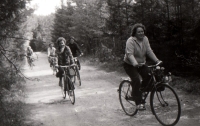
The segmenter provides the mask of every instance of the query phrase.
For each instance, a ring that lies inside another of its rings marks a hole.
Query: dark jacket
[[[74,63],[72,53],[69,47],[67,46],[66,45],[63,52],[57,52],[58,58],[58,65],[69,65]]]
[[[79,53],[83,53],[82,52],[79,47],[77,43],[75,41],[73,44],[69,43],[68,45],[70,48],[73,56],[76,57],[78,56],[77,50]]]

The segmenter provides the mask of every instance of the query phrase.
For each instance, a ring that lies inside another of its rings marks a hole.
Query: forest
[[[97,58],[102,62],[112,61],[123,61],[125,42],[130,37],[131,27],[136,23],[141,23],[145,25],[146,29],[146,36],[149,38],[152,49],[161,60],[165,62],[165,67],[176,75],[181,76],[199,76],[200,61],[199,52],[199,41],[200,39],[198,34],[200,29],[199,0],[127,0],[74,0],[67,3],[62,3],[61,7],[57,9],[56,13],[39,19],[37,25],[33,31],[33,38],[32,42],[36,40],[36,44],[39,45],[46,42],[46,44],[43,49],[44,51],[49,42],[55,42],[58,37],[62,36],[68,40],[69,36],[71,35],[75,37],[79,45],[83,45],[84,53],[88,55],[92,55],[94,59]],[[37,46],[39,51],[42,46]],[[70,4],[76,2],[76,6]]]
[[[183,77],[187,76],[194,77],[199,77],[200,67],[200,36],[198,35],[200,32],[200,0],[71,0],[66,3],[62,0],[61,1],[61,7],[56,8],[56,12],[46,16],[33,15],[34,9],[29,7],[28,5],[31,0],[1,0],[0,5],[0,73],[1,77],[0,82],[0,117],[5,119],[0,122],[0,125],[22,125],[22,120],[14,118],[24,111],[20,107],[23,103],[15,97],[24,94],[18,91],[24,89],[20,84],[26,80],[20,70],[21,66],[25,57],[24,56],[27,41],[30,41],[30,45],[34,51],[41,51],[46,52],[49,43],[54,42],[56,47],[56,39],[61,36],[68,40],[70,36],[74,36],[77,42],[81,47],[85,55],[95,60],[108,63],[117,62],[120,68],[123,61],[124,51],[126,41],[130,35],[132,26],[136,23],[141,23],[145,25],[146,29],[146,35],[149,39],[152,48],[158,58],[164,62],[165,68],[173,73],[174,75]],[[9,104],[9,110],[6,108]]]

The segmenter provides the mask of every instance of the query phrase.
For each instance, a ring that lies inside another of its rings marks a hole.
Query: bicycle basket
[[[69,75],[71,76],[75,76],[75,69],[74,68],[70,68],[69,71]]]

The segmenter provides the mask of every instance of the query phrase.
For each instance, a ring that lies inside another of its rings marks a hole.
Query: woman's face
[[[138,39],[143,39],[144,35],[144,31],[143,28],[139,27],[136,29],[136,32],[135,37]]]
[[[65,42],[63,40],[59,42],[59,47],[61,47],[65,46]]]
[[[74,43],[74,39],[70,39],[70,43],[73,44]]]

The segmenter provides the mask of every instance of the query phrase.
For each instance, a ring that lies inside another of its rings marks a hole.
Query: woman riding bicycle
[[[28,46],[26,52],[27,59],[32,61],[33,59],[33,51],[30,46]]]
[[[156,63],[159,62],[158,58],[156,57],[151,48],[149,42],[148,38],[145,35],[145,26],[139,23],[138,23],[134,25],[131,32],[131,38],[130,36],[126,43],[125,53],[124,62],[124,68],[129,77],[130,77],[132,81],[131,86],[132,84],[132,96],[130,99],[134,100],[137,106],[137,109],[141,110],[145,109],[144,103],[142,103],[142,94],[140,90],[141,84],[146,84],[150,78],[149,74],[148,76],[149,71],[148,73],[149,70],[147,66],[145,66],[146,61],[146,57],[148,57],[153,61]]]
[[[66,44],[66,40],[62,37],[59,37],[56,42],[58,45],[57,56],[58,54],[58,65],[63,65],[61,66],[68,65],[74,64],[73,57],[72,53],[69,47],[64,44]],[[64,72],[64,69],[60,67],[58,67],[58,73],[57,71],[56,77],[59,77],[59,86],[63,85],[61,84],[62,82],[62,76]]]
[[[53,65],[51,60],[53,59],[51,58],[56,56],[56,50],[53,46],[53,43],[50,43],[49,46],[48,51],[47,49],[48,60],[50,64],[50,67],[52,67],[52,65]]]
[[[26,52],[27,57],[32,57],[33,55],[33,51],[30,46],[28,46]]]

